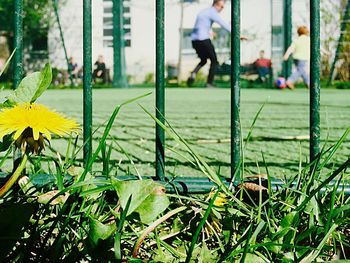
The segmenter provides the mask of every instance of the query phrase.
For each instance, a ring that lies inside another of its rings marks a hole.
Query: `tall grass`
[[[8,262],[61,262],[140,262],[144,261],[167,262],[300,262],[329,261],[337,258],[338,254],[349,258],[350,214],[350,200],[346,186],[347,174],[346,170],[350,163],[349,159],[333,171],[323,174],[325,165],[329,164],[350,131],[346,131],[336,144],[323,149],[317,160],[301,168],[297,174],[286,179],[277,186],[273,185],[266,164],[267,178],[258,177],[254,180],[245,178],[244,164],[240,166],[240,185],[232,184],[230,188],[217,172],[213,170],[185,139],[167,122],[163,124],[144,108],[147,115],[164,129],[168,136],[175,140],[191,157],[184,156],[179,150],[178,154],[188,160],[217,186],[210,195],[193,195],[167,194],[170,201],[166,210],[150,223],[142,219],[142,213],[151,213],[150,202],[159,197],[164,198],[164,188],[157,184],[151,186],[149,198],[142,199],[130,185],[119,186],[118,176],[113,176],[110,171],[110,163],[115,144],[130,162],[130,166],[139,174],[126,149],[119,145],[117,139],[112,139],[109,146],[106,142],[114,122],[122,106],[135,100],[134,99],[116,107],[107,123],[100,141],[86,167],[77,167],[75,159],[81,149],[74,140],[69,142],[64,158],[50,159],[56,169],[49,169],[53,179],[51,185],[35,186],[28,179],[27,186],[31,185],[31,191],[15,189],[5,198],[0,200],[1,217],[0,222],[0,238],[9,242],[6,248],[2,244],[0,256]],[[149,180],[139,180],[133,187],[140,187],[140,192],[150,185]],[[41,174],[46,170],[40,161],[33,170]],[[261,108],[251,126],[246,142],[248,143]],[[100,172],[94,169],[94,165],[97,160],[101,160],[103,164]],[[131,194],[123,197],[118,187],[125,187]],[[135,207],[135,202],[141,199],[139,207]],[[6,229],[9,224],[18,227]],[[157,205],[152,208],[160,209]],[[170,148],[176,153],[176,149]]]

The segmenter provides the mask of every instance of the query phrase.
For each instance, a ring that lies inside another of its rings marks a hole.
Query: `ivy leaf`
[[[106,240],[110,238],[116,230],[116,226],[115,224],[111,224],[107,225],[103,224],[97,220],[96,220],[92,218],[90,220],[90,226],[89,237],[92,243],[93,247],[97,247],[99,243],[100,240]]]
[[[52,70],[49,64],[46,64],[44,68],[41,72],[35,72],[30,74],[24,78],[22,80],[17,89],[11,94],[7,98],[4,104],[6,106],[12,106],[19,103],[32,103],[48,88],[51,83],[52,79]]]
[[[116,191],[120,201],[121,206],[124,210],[127,203],[130,196],[131,196],[131,200],[127,215],[129,215],[133,212],[137,212],[139,215],[142,222],[147,224],[151,222],[161,213],[168,207],[169,203],[168,197],[165,194],[165,190],[164,186],[151,180],[152,179],[146,180],[122,181],[112,178],[112,184]]]
[[[218,256],[216,251],[210,251],[205,242],[202,242],[202,246],[200,250],[200,252],[198,258],[198,262],[203,263],[208,263],[215,262]]]
[[[245,261],[243,262],[250,263],[263,263],[268,262],[266,261],[262,258],[256,255],[251,253],[247,253],[246,256]]]

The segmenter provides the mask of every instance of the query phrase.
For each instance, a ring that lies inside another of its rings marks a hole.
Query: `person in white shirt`
[[[293,60],[296,68],[292,74],[287,80],[286,83],[287,87],[294,90],[294,84],[301,76],[308,89],[310,84],[309,75],[306,70],[306,66],[307,66],[310,59],[310,42],[309,31],[306,26],[300,26],[297,31],[298,33],[298,38],[295,39],[284,54],[284,60],[287,61],[290,55],[293,54]]]

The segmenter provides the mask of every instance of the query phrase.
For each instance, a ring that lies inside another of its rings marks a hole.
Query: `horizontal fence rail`
[[[160,181],[166,189],[167,193],[195,194],[204,194],[209,192],[216,188],[216,184],[209,179],[204,177],[203,178],[195,177],[184,177],[173,178],[165,177],[165,181]],[[333,180],[328,183],[326,187],[322,187],[320,191],[321,193],[333,191],[334,186],[338,186],[336,193],[343,193],[348,196],[350,195],[350,185],[346,182],[340,182],[337,180]],[[48,174],[38,174],[30,180],[36,187],[41,188],[53,183],[57,180],[55,176]],[[110,182],[104,177],[97,177],[93,183],[99,187],[106,187],[106,189],[112,189],[113,187]],[[276,179],[271,179],[271,190],[276,191],[286,187],[286,182]],[[117,179],[123,181],[138,180],[141,178],[137,176],[118,176]],[[6,182],[5,175],[0,174],[0,184],[4,184]],[[142,176],[142,180],[150,179],[157,180],[156,176]],[[232,186],[239,186],[241,180],[232,181]],[[223,182],[228,188],[231,184],[231,180],[223,180]],[[288,189],[294,189],[297,183],[288,184]],[[72,176],[68,176],[67,179],[70,180]]]

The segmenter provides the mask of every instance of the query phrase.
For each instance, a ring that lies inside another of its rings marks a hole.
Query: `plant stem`
[[[186,209],[186,207],[182,206],[172,210],[160,218],[155,221],[145,229],[138,239],[134,246],[132,254],[133,257],[136,258],[140,247],[143,241],[147,236],[150,232],[151,232],[160,224],[165,221],[172,216]]]
[[[14,172],[10,178],[0,190],[0,198],[2,198],[11,188],[17,180],[18,180],[22,173],[25,168],[28,157],[27,154],[24,154],[22,159],[19,165]]]

